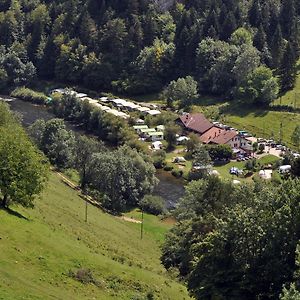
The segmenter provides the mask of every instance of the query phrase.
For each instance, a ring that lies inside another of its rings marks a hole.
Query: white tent
[[[152,116],[158,115],[162,113],[158,110],[149,110],[144,113],[146,113]]]
[[[162,142],[158,141],[156,141],[152,143],[152,147],[154,150],[158,150],[162,149],[163,145]]]

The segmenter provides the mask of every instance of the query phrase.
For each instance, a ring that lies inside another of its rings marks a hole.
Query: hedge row
[[[22,99],[22,100],[34,103],[41,104],[46,104],[48,100],[48,98],[45,94],[31,90],[31,89],[23,87],[18,87],[20,88],[17,88],[11,92],[11,96],[14,97]]]

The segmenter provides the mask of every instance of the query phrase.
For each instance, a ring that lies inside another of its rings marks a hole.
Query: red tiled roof
[[[203,134],[200,137],[201,142],[205,143],[209,143],[211,141],[215,138],[222,133],[223,133],[224,129],[219,128],[219,127],[214,126],[211,128]]]
[[[206,119],[203,114],[199,113],[191,114],[188,113],[181,116],[180,115],[180,119],[184,126],[189,129],[198,133],[202,134],[208,130],[212,127],[213,127],[213,124]]]
[[[219,144],[225,144],[238,135],[238,132],[237,132],[233,130],[225,130],[219,135],[211,141],[212,143]]]

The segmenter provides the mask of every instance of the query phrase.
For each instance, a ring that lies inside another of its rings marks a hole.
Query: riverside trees
[[[118,212],[122,211],[127,207],[135,207],[146,194],[150,194],[157,182],[155,175],[155,169],[152,163],[145,161],[143,157],[135,150],[130,149],[129,147],[124,146],[114,151],[102,153],[95,153],[92,157],[89,163],[87,173],[88,182],[91,187],[96,189],[103,194],[103,205],[114,212]]]
[[[73,167],[79,171],[81,186],[83,190],[93,190],[100,194],[100,200],[102,205],[106,208],[116,213],[120,212],[129,207],[136,206],[145,195],[150,194],[157,182],[155,175],[155,168],[148,158],[127,146],[122,146],[115,150],[110,151],[101,143],[94,139],[82,136],[75,137],[72,131],[67,129],[62,119],[53,119],[46,122],[41,120],[36,121],[30,128],[29,131],[33,139],[54,165],[61,169]]]

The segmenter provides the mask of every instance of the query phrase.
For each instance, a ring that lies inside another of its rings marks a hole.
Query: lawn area
[[[227,179],[231,180],[235,179],[243,181],[247,179],[240,177],[235,176],[237,175],[231,175],[229,172],[232,167],[236,167],[241,170],[243,170],[245,163],[246,162],[240,162],[230,161],[230,162],[224,165],[216,166],[213,167],[213,169],[218,171],[220,175],[223,179]]]
[[[160,104],[164,104],[164,101],[161,99],[159,94],[157,93],[153,93],[155,94],[150,94],[134,96],[130,96],[130,100],[133,100],[139,102],[155,103]]]
[[[145,232],[143,240],[140,239],[140,227],[107,214],[92,206],[88,206],[88,222],[84,222],[85,210],[85,204],[75,191],[64,185],[56,175],[52,172],[48,187],[36,204],[35,209],[26,209],[18,207],[11,208],[28,219],[0,210],[1,227],[0,238],[0,300],[38,299],[146,299],[146,293],[153,293],[155,299],[189,299],[185,287],[169,278],[160,263],[160,243],[163,239],[164,233],[172,226],[160,221],[157,217],[145,215]],[[94,277],[98,281],[98,286],[91,284],[83,284],[68,276],[69,271],[76,271],[81,268],[91,269]],[[133,212],[133,217],[138,217],[139,212]]]
[[[238,177],[234,175],[231,175],[229,172],[232,167],[236,167],[241,170],[243,170],[245,166],[245,161],[238,162],[236,161],[232,161],[224,165],[218,166],[214,166],[214,169],[218,171],[220,174],[222,178],[231,180],[233,179],[237,179],[243,181],[247,181],[251,180],[251,177],[246,178]],[[279,160],[279,158],[273,155],[267,155],[263,157],[257,160],[257,161],[261,167],[262,166],[275,163]]]
[[[261,164],[260,165],[264,166],[263,165],[273,164],[275,163],[280,159],[274,155],[272,155],[268,154],[268,155],[262,157],[257,161]]]

